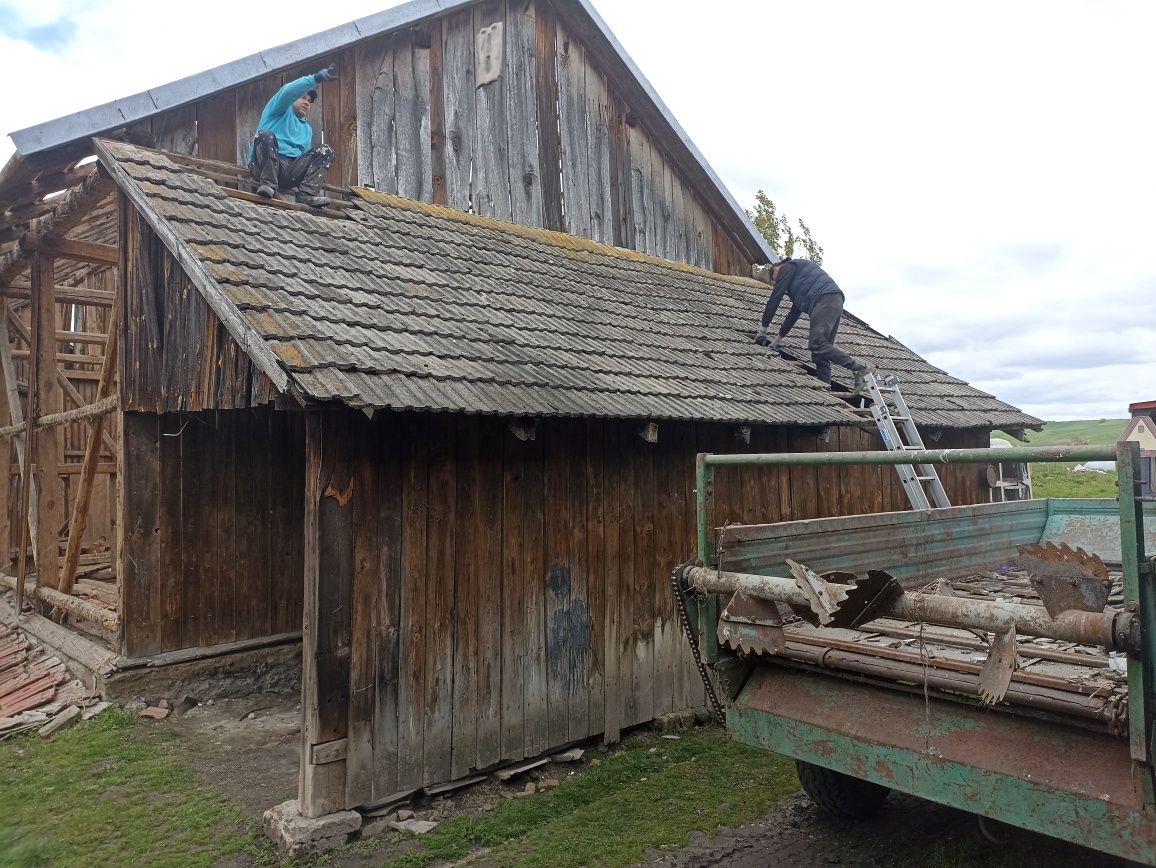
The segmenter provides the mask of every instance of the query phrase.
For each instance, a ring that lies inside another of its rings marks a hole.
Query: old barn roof
[[[817,425],[854,423],[858,417],[799,367],[754,345],[751,337],[766,296],[766,285],[677,264],[560,233],[532,229],[360,189],[345,219],[277,208],[229,197],[214,181],[180,167],[160,152],[115,142],[101,142],[102,161],[231,330],[270,377],[311,401],[340,401],[354,407],[435,410],[542,416],[589,416]],[[840,337],[850,350],[900,374],[917,422],[952,428],[1034,426],[1039,421],[941,372],[901,345],[851,320]],[[805,329],[797,329],[786,344],[804,358]]]

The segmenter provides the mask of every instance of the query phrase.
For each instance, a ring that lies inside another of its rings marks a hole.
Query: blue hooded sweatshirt
[[[292,103],[319,84],[315,75],[308,75],[286,84],[272,97],[265,107],[258,123],[257,130],[270,130],[277,139],[280,156],[292,159],[300,156],[312,147],[312,128],[308,121],[297,117],[292,109]],[[255,146],[251,145],[249,156],[251,161]]]

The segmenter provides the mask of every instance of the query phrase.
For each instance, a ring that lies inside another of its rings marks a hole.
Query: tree
[[[779,212],[776,205],[762,189],[756,193],[755,209],[745,213],[779,258],[794,258],[796,247],[799,247],[806,257],[821,266],[824,250],[813,237],[811,230],[800,218],[797,222],[797,232],[786,214]]]

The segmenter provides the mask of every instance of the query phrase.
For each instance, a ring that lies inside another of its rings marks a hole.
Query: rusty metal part
[[[827,669],[844,671],[873,678],[923,686],[952,694],[975,697],[979,688],[979,675],[942,668],[883,659],[870,655],[821,645],[817,646],[797,642],[792,638],[781,656],[785,659]],[[1007,703],[1092,722],[1102,729],[1117,735],[1126,733],[1126,697],[1102,697],[1079,694],[1043,687],[1028,683],[1012,682],[1004,699]]]
[[[786,563],[790,570],[798,588],[805,596],[807,605],[814,617],[808,617],[804,611],[797,610],[802,617],[821,626],[826,626],[832,623],[842,601],[846,599],[846,586],[830,584],[807,567],[787,558]]]
[[[686,593],[687,584],[685,574],[685,570],[692,561],[688,561],[671,571],[671,583],[679,615],[684,631],[688,638],[694,660],[713,708],[720,717],[725,718],[725,708],[719,699],[715,690],[714,685],[701,658],[698,637],[690,621],[687,610]]]
[[[738,591],[724,609],[720,617],[717,632],[719,642],[732,650],[771,656],[778,654],[786,647],[782,618],[776,603],[749,596]]]
[[[1067,543],[1048,543],[1016,546],[1019,554],[1015,564],[1027,572],[1032,587],[1036,591],[1048,612],[1054,617],[1067,610],[1102,612],[1106,606],[1111,589],[1111,581],[1108,568],[1099,556],[1088,553],[1081,548],[1072,549]]]
[[[904,639],[913,638],[923,638],[925,642],[983,651],[991,649],[989,642],[976,638],[968,638],[931,631],[888,625],[873,624],[868,629],[874,634]],[[1101,653],[1078,653],[1032,645],[1029,656],[1045,660],[1083,666],[1095,669],[1102,669],[1108,667],[1108,657]]]
[[[1017,647],[1015,625],[1006,630],[996,634],[991,650],[980,673],[979,686],[979,696],[983,704],[990,706],[1002,701],[1006,695],[1016,666]]]
[[[906,620],[998,632],[1014,625],[1019,634],[1101,646],[1114,650],[1139,653],[1139,645],[1134,643],[1136,630],[1114,630],[1117,612],[1097,613],[1069,611],[1052,618],[1043,607],[921,593],[904,592],[879,613]],[[691,566],[685,573],[688,584],[702,592],[732,594],[741,589],[748,595],[798,605],[809,605],[809,600],[792,579],[722,571]],[[846,594],[846,586],[830,586]]]
[[[888,605],[904,593],[898,580],[883,570],[869,570],[866,578],[861,579],[853,574],[843,573],[825,574],[824,578],[830,581],[836,581],[836,577],[848,577],[846,598],[841,604],[831,626],[854,628],[873,620]]]

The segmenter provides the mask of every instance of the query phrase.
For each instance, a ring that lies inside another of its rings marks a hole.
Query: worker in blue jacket
[[[315,87],[336,78],[335,66],[331,65],[315,74],[302,77],[286,84],[272,97],[263,110],[250,151],[249,168],[254,179],[258,181],[257,194],[265,198],[274,198],[278,189],[296,190],[296,202],[319,208],[329,205],[331,200],[320,192],[325,174],[336,158],[332,148],[324,144],[312,147],[313,130],[306,117],[318,95]]]
[[[803,313],[808,315],[810,324],[808,345],[818,378],[829,385],[832,377],[832,363],[846,368],[856,374],[857,381],[869,367],[845,352],[834,343],[843,311],[844,294],[831,277],[818,265],[808,260],[785,259],[762,270],[757,277],[772,286],[755,342],[777,351],[781,348],[781,339],[786,336]],[[768,334],[768,329],[784,296],[790,297],[792,306],[780,326],[778,339]]]

